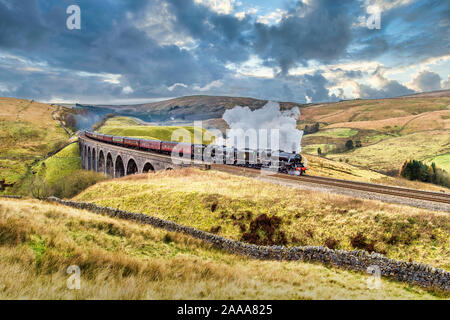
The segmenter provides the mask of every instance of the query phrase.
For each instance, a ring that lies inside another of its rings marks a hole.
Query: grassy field
[[[372,100],[357,100],[311,106],[303,109],[299,123],[300,128],[307,124],[320,123],[320,132],[303,136],[302,144],[303,152],[312,155],[317,155],[317,148],[321,148],[323,156],[331,160],[345,162],[363,169],[368,169],[387,173],[397,171],[405,160],[414,159],[428,162],[435,161],[438,167],[450,173],[450,165],[448,159],[450,148],[450,97],[421,97]],[[349,140],[361,142],[362,147],[347,152],[344,144]],[[332,175],[330,171],[326,170],[318,175]],[[425,184],[421,184],[420,188],[427,188]]]
[[[438,167],[443,169],[447,171],[448,172],[450,172],[450,153],[448,153],[446,154],[440,155],[433,158],[427,160],[428,163],[430,164],[434,162]]]
[[[197,135],[199,140],[202,139],[199,143],[204,143],[208,144],[214,141],[213,137],[207,130],[203,129],[201,131],[197,128],[186,126],[158,126],[142,125],[137,121],[128,117],[115,117],[107,120],[105,123],[99,130],[99,132],[106,134],[151,139],[169,141],[176,140],[173,134],[177,134],[177,131],[182,133],[185,131],[190,141],[184,141],[187,142],[194,142],[194,136]]]
[[[350,163],[346,163],[346,154],[342,154],[333,160],[326,157],[320,157],[316,155],[309,154],[308,153],[309,150],[303,150],[305,159],[305,164],[308,168],[307,175],[328,177],[345,180],[369,182],[373,183],[403,187],[413,189],[419,189],[437,192],[447,189],[445,187],[417,181],[411,181],[397,176],[391,177],[366,168],[352,165]],[[330,147],[330,145],[315,145],[314,147],[320,147],[323,151]]]
[[[382,279],[381,289],[369,290],[367,286],[368,275],[312,264],[297,262],[256,261],[224,253],[192,238],[121,220],[117,220],[87,212],[31,200],[0,200],[0,299],[7,299],[429,299],[446,298],[439,293],[426,291],[418,287]],[[66,285],[69,275],[65,272],[70,265],[79,266],[81,271],[80,290],[69,290]]]
[[[393,168],[399,168],[404,161],[408,159],[416,159],[423,160],[433,155],[436,156],[450,152],[450,131],[428,131],[426,132],[419,132],[385,140],[379,142],[362,148],[357,148],[348,152],[340,154],[331,154],[326,157],[335,160],[341,158],[348,159],[351,164],[376,170],[389,170]]]
[[[90,186],[107,179],[106,175],[92,171],[82,170],[78,143],[72,143],[54,155],[32,166],[30,175],[22,181],[22,194],[31,195],[40,199],[44,197],[53,196],[61,198],[70,198],[78,194],[83,190]]]
[[[80,156],[78,143],[73,143],[68,146],[53,156],[43,161],[45,163],[46,169],[45,177],[48,183],[53,183],[62,178],[62,177],[66,177],[81,169],[81,160]]]
[[[322,131],[318,131],[320,132],[313,134],[316,136],[324,137],[349,138],[355,136],[358,132],[358,131],[353,129],[347,128],[335,128],[337,129],[333,129]]]
[[[431,97],[429,98],[421,97],[419,98],[383,99],[373,100],[354,100],[328,104],[316,105],[302,109],[302,118],[306,120],[312,120],[317,122],[330,123],[352,122],[367,121],[372,121],[395,118],[418,115],[422,113],[438,111],[449,110],[450,97]]]
[[[165,172],[148,175],[135,176],[98,184],[86,190],[78,196],[75,200],[93,202],[101,205],[145,213],[223,235],[235,239],[242,239],[244,234],[250,231],[250,225],[261,215],[276,216],[282,219],[273,236],[273,243],[282,243],[284,237],[286,245],[325,245],[334,241],[336,248],[353,249],[352,239],[358,234],[364,235],[366,244],[372,244],[374,250],[396,259],[420,261],[450,270],[450,240],[448,236],[450,229],[450,219],[448,214],[366,200],[361,200],[339,195],[294,189],[255,180],[212,171],[204,172],[193,169],[186,169],[181,171]],[[262,230],[261,241],[265,241],[267,235]]]
[[[0,98],[0,151],[1,155],[0,164],[0,180],[4,180],[8,184],[17,184],[27,175],[30,165],[36,160],[64,145],[69,137],[66,133],[59,125],[58,122],[52,119],[52,113],[57,112],[57,107],[27,100],[7,98]]]

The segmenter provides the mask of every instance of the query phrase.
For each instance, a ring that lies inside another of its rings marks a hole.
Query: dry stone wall
[[[49,201],[76,208],[123,219],[129,220],[174,232],[185,234],[204,241],[230,253],[243,255],[247,257],[263,260],[303,261],[316,262],[352,270],[366,272],[370,269],[379,270],[381,276],[422,286],[436,288],[446,291],[450,291],[450,272],[424,264],[412,262],[405,262],[391,259],[377,253],[370,253],[359,250],[352,251],[338,250],[333,250],[326,247],[316,246],[293,247],[275,246],[259,246],[229,239],[197,229],[140,213],[135,213],[108,207],[102,207],[95,204],[62,200],[51,196]]]

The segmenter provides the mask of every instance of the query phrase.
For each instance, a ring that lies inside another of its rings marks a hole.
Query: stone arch
[[[114,165],[111,154],[109,153],[107,154],[106,165],[106,174],[112,177],[114,176]]]
[[[138,168],[136,163],[134,159],[130,158],[128,162],[127,167],[126,175],[130,175],[138,173]]]
[[[100,150],[99,154],[97,168],[99,173],[100,172],[105,173],[105,159],[104,155],[103,150]]]
[[[95,146],[92,150],[92,169],[93,171],[97,171],[96,160],[96,151]]]
[[[89,172],[92,168],[92,162],[91,149],[89,146],[88,148],[87,151],[88,149],[87,165],[87,170],[89,170]]]
[[[143,173],[154,172],[155,170],[153,166],[150,162],[148,162],[144,165],[143,169],[142,173],[143,171]]]
[[[119,154],[116,158],[115,165],[115,176],[116,178],[123,177],[125,174],[125,170],[123,161],[121,156]]]
[[[87,160],[88,156],[87,151],[87,147],[88,146],[84,145],[83,158],[83,165],[84,169],[87,169]]]

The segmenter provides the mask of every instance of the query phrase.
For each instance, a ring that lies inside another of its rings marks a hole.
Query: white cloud
[[[153,0],[151,3],[144,17],[133,22],[135,18],[132,13],[128,12],[127,14],[127,18],[132,21],[137,28],[145,31],[147,35],[157,42],[160,46],[171,45],[175,45],[184,49],[190,49],[196,45],[196,41],[183,30],[176,29],[176,18],[174,14],[170,12],[169,6],[167,2],[160,0]]]
[[[0,83],[0,92],[5,93],[12,91],[7,87],[7,85]]]
[[[93,76],[99,76],[103,78],[103,81],[108,83],[115,84],[120,84],[120,81],[121,75],[117,74],[103,74],[97,75],[99,74],[93,74]]]
[[[170,91],[172,91],[178,87],[188,88],[188,86],[182,83],[176,83],[171,86],[167,88]]]
[[[203,5],[220,14],[231,14],[234,10],[236,2],[235,0],[194,0],[195,3]]]
[[[442,82],[442,89],[450,89],[450,75],[449,75],[446,82],[445,80],[443,81]]]
[[[235,17],[236,17],[241,20],[242,20],[248,15],[254,15],[260,10],[257,8],[250,8],[250,9],[243,11],[235,13]]]
[[[68,104],[79,103],[79,101],[72,100],[59,97],[51,96],[51,98],[47,100],[42,101],[43,103],[47,103],[52,104],[50,103],[59,104]]]
[[[223,82],[220,80],[216,80],[204,86],[205,87],[194,86],[193,89],[197,91],[208,91],[214,88],[218,88],[222,86],[223,86]]]
[[[122,89],[122,93],[126,94],[130,94],[134,92],[134,91],[130,86],[126,86]]]
[[[280,22],[284,15],[286,15],[288,12],[285,10],[284,10],[277,8],[276,10],[265,15],[259,15],[257,18],[257,22],[269,25],[277,24]]]
[[[244,76],[248,76],[264,78],[274,78],[274,69],[263,65],[263,60],[259,58],[259,57],[255,55],[251,55],[249,60],[239,64],[231,63],[226,65],[226,68],[233,71],[237,73],[237,75]]]
[[[368,7],[374,6],[378,7],[381,11],[387,11],[393,9],[397,7],[406,5],[414,1],[415,0],[366,0],[365,3],[366,11]]]

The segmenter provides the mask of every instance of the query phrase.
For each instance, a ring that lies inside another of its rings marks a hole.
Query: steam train
[[[297,175],[303,175],[307,169],[304,165],[300,154],[285,152],[281,150],[274,151],[269,149],[259,150],[254,150],[246,148],[241,150],[224,146],[183,143],[116,136],[102,134],[95,132],[85,131],[84,134],[89,138],[103,142],[119,146],[143,151],[160,153],[169,155],[174,154],[181,157],[208,162],[225,164],[260,169],[265,168],[283,173]]]

